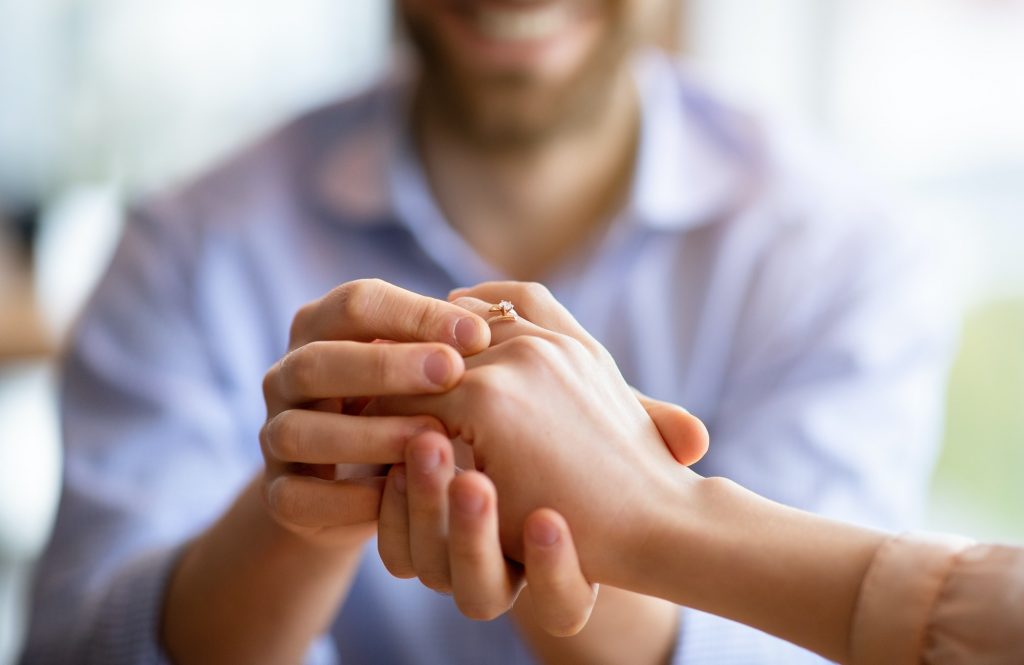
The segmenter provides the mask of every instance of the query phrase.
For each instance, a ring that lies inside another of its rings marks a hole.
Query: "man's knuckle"
[[[300,514],[300,498],[293,481],[288,478],[281,478],[274,482],[271,488],[269,499],[269,506],[276,517],[284,522],[293,523],[297,522],[297,518]]]
[[[413,327],[417,334],[417,338],[425,340],[437,337],[436,329],[438,326],[438,316],[437,309],[434,302],[424,298],[411,312]]]
[[[293,318],[291,323],[289,335],[290,343],[294,344],[305,338],[305,332],[313,318],[319,301],[304,304],[299,308]]]
[[[301,461],[301,429],[298,424],[295,412],[290,410],[281,412],[268,421],[265,426],[267,447],[273,456],[280,460],[291,461]]]
[[[461,598],[457,594],[455,600],[457,607],[463,615],[472,620],[479,621],[490,621],[504,614],[510,607],[510,603],[488,599],[481,599],[475,598],[471,599]]]
[[[266,372],[263,378],[262,385],[262,390],[265,402],[269,403],[276,394],[278,385],[280,370],[280,363],[277,363]]]
[[[321,350],[321,343],[314,342],[289,352],[280,362],[280,370],[286,384],[290,387],[292,392],[308,395],[316,384],[317,375],[319,368],[319,355]]]
[[[359,298],[360,282],[348,282],[336,288],[331,297],[333,307],[340,315],[350,319],[354,318],[358,315],[358,311],[360,307]]]
[[[278,457],[271,451],[269,428],[270,421],[266,421],[261,427],[258,434],[258,439],[261,451],[264,457],[268,462],[272,459],[276,459]]]
[[[335,307],[340,314],[351,321],[363,321],[367,319],[372,305],[377,299],[385,283],[378,279],[369,278],[350,281],[338,287],[334,293]]]
[[[402,345],[373,345],[373,355],[370,361],[370,370],[380,383],[380,385],[399,390],[411,385],[419,385],[422,370],[420,364],[410,360],[409,347]]]
[[[452,588],[450,577],[446,571],[437,570],[419,571],[418,576],[422,584],[428,588],[436,592],[450,595]]]
[[[389,385],[393,379],[394,371],[394,363],[392,362],[391,355],[394,349],[392,345],[377,344],[366,347],[365,365],[365,370],[368,374],[377,378],[382,385]]]
[[[393,576],[400,579],[410,579],[416,576],[415,571],[406,557],[397,556],[384,552],[380,552],[381,560],[387,571]]]

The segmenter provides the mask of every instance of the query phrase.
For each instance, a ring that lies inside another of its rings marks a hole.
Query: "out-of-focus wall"
[[[0,261],[0,400],[0,665],[12,662],[23,632],[24,602],[31,562],[44,543],[56,503],[60,463],[54,377],[47,357],[25,358],[26,354],[39,354],[63,334],[108,259],[120,230],[120,212],[124,201],[183,179],[298,110],[357,89],[387,63],[391,40],[391,3],[347,0],[30,0],[0,0]],[[38,226],[32,262],[21,259],[17,239],[33,220]],[[25,335],[47,337],[36,343],[25,342]],[[38,312],[28,311],[32,299]]]
[[[902,202],[910,201],[928,217],[928,224],[980,241],[980,264],[970,276],[972,294],[1024,292],[1024,193],[1024,77],[1020,74],[1024,56],[1024,1],[1007,0],[776,0],[770,3],[751,3],[744,0],[691,0],[691,46],[699,66],[738,96],[786,122],[800,124],[825,137]]]
[[[4,0],[0,10],[0,99],[4,99],[0,122],[0,196],[50,196],[79,181],[115,178],[131,191],[161,185],[207,163],[212,158],[291,112],[358,86],[379,70],[390,41],[390,3],[328,0],[189,0],[137,2],[130,0]]]
[[[944,252],[935,258],[960,285],[948,298],[963,308],[965,324],[961,352],[951,378],[944,453],[935,478],[932,526],[993,538],[1024,540],[1024,370],[1024,77],[1024,1],[1012,0],[783,0],[758,3],[743,0],[690,0],[689,42],[698,65],[736,95],[786,123],[801,125],[824,137],[888,193],[902,221],[918,225],[939,240]]]

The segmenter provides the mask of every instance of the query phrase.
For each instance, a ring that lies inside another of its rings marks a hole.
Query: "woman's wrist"
[[[692,476],[662,490],[652,489],[650,501],[644,503],[646,537],[622,548],[619,574],[608,583],[738,621],[795,643],[834,660],[845,658],[851,622],[864,574],[886,534],[838,522],[767,500],[726,479]]]
[[[714,598],[740,576],[754,573],[760,563],[759,546],[778,545],[770,536],[760,543],[752,543],[752,539],[764,535],[771,521],[790,522],[795,514],[811,516],[760,497],[728,479],[719,477],[702,477],[681,467],[668,483],[650,483],[643,505],[637,507],[641,535],[623,543],[619,568],[609,568],[607,582],[643,593],[671,599],[681,604],[706,608],[715,604]]]
[[[740,575],[747,566],[746,553],[756,549],[747,536],[751,521],[771,518],[770,506],[790,510],[759,497],[731,481],[720,477],[704,478],[683,467],[678,467],[657,482],[651,479],[642,503],[635,507],[637,523],[630,538],[624,539],[609,566],[601,569],[602,581],[641,593],[669,599],[679,604],[707,609],[715,607],[714,597],[730,576],[730,566],[739,567],[733,571]]]
[[[704,517],[699,507],[708,502],[706,480],[685,467],[665,467],[644,478],[640,490],[622,496],[623,505],[616,519],[603,520],[607,525],[602,536],[593,543],[591,551],[581,553],[592,581],[650,595],[667,596],[651,593],[650,589],[661,588],[661,571],[654,569],[662,559],[671,558],[676,542],[686,541],[691,533],[701,532]]]

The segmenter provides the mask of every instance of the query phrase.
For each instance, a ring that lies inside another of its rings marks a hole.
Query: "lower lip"
[[[587,22],[576,9],[565,9],[570,15],[559,19],[558,25],[546,30],[539,31],[536,37],[522,34],[512,38],[502,38],[481,27],[479,20],[472,8],[456,8],[446,13],[444,22],[448,25],[453,37],[467,50],[466,63],[503,68],[516,68],[548,62],[573,49],[574,45],[582,35]],[[547,8],[515,10],[523,13],[523,20],[546,20],[538,14],[551,10]],[[503,4],[501,8],[505,9],[509,5]]]

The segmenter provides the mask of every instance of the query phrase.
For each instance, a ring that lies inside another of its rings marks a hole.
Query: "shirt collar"
[[[742,133],[744,129],[737,113],[726,109],[698,86],[689,81],[678,63],[661,53],[647,51],[638,58],[635,69],[635,78],[641,101],[641,124],[638,151],[629,211],[636,222],[659,228],[672,229],[690,228],[713,220],[741,199],[750,179],[749,175],[754,156]]]
[[[311,144],[306,183],[313,205],[338,222],[349,226],[366,227],[386,225],[396,222],[395,190],[392,176],[405,158],[403,146],[407,132],[408,102],[408,76],[396,75],[380,86],[355,99],[327,109],[325,123],[314,122],[308,138]]]
[[[676,63],[658,52],[642,52],[636,62],[635,79],[641,102],[641,125],[634,177],[626,212],[629,220],[656,228],[685,229],[711,221],[744,196],[755,155],[751,154],[750,126],[739,113],[727,109],[698,86],[691,85]],[[356,227],[398,223],[418,227],[420,217],[441,219],[411,142],[408,128],[409,70],[402,70],[365,98],[354,121],[339,122],[332,137],[322,136],[314,158],[310,182],[316,203],[341,222]]]

